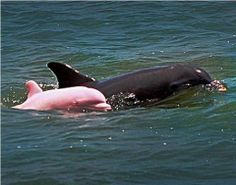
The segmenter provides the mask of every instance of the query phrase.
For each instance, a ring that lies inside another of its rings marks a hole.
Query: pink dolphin
[[[58,89],[49,90],[43,92],[42,90],[36,82],[30,79],[25,85],[28,92],[28,96],[26,101],[19,105],[12,107],[17,109],[36,110],[44,111],[49,110],[64,110],[81,111],[85,109],[88,110],[95,110],[104,111],[111,110],[111,105],[107,104],[104,95],[99,91],[95,89],[80,86]]]

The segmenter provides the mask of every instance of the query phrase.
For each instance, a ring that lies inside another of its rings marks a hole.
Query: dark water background
[[[68,185],[83,184],[163,184],[213,184],[236,184],[236,15],[236,2],[230,2],[46,2],[2,2],[1,7],[1,148],[1,166],[2,184],[45,185],[64,184]],[[54,112],[20,111],[11,109],[12,105],[22,102],[26,96],[24,86],[25,81],[32,79],[49,88],[56,85],[56,80],[46,66],[49,61],[58,61],[65,62],[77,68],[83,73],[99,79],[107,78],[130,71],[147,67],[166,65],[174,63],[189,63],[205,68],[214,78],[224,81],[227,85],[229,90],[225,93],[209,92],[199,88],[189,89],[161,106],[140,107],[106,113],[97,113],[93,112],[75,117],[70,117]]]

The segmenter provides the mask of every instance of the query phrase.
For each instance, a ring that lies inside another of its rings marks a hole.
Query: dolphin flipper
[[[58,84],[59,88],[63,88],[67,87],[78,86],[82,85],[88,82],[92,82],[96,80],[85,75],[81,74],[80,72],[74,69],[70,66],[66,64],[55,62],[51,62],[47,64],[47,66],[55,75],[58,81]]]

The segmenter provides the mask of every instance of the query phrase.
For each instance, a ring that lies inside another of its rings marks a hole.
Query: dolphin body
[[[80,112],[84,110],[93,110],[104,111],[111,110],[111,105],[107,104],[104,95],[96,89],[78,86],[74,87],[70,87],[61,89],[54,89],[46,91],[43,91],[35,81],[31,80],[25,83],[28,94],[26,101],[19,105],[14,106],[15,109],[32,110],[46,111],[49,110],[65,110],[69,111]]]
[[[120,93],[125,93],[134,94],[136,99],[142,101],[155,99],[155,100],[159,101],[171,95],[176,91],[198,85],[202,84],[204,85],[213,83],[214,81],[206,71],[200,68],[194,67],[190,65],[179,64],[162,67],[157,67],[144,69],[135,71],[128,73],[115,77],[101,81],[98,81],[86,75],[81,74],[80,72],[74,69],[70,66],[66,64],[55,62],[51,62],[47,65],[55,75],[57,77],[59,88],[62,88],[76,86],[85,86],[94,88],[98,90],[103,93],[106,98],[109,98],[114,95],[118,95]],[[220,84],[220,86],[224,91],[227,89]]]

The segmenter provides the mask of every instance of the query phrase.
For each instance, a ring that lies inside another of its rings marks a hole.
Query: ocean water
[[[171,184],[202,185],[231,185],[236,184],[236,15],[236,2],[231,2],[1,2],[1,182],[5,185],[31,185],[124,184],[167,185]],[[176,63],[189,63],[203,68],[209,72],[213,78],[223,81],[229,87],[226,93],[210,92],[198,87],[187,90],[158,106],[136,107],[109,112],[98,112],[82,113],[76,116],[64,115],[54,111],[48,112],[12,110],[11,106],[20,103],[26,98],[25,81],[32,79],[38,82],[46,89],[56,88],[56,79],[45,65],[52,61],[68,63],[83,73],[91,76],[99,80],[112,77],[133,70]]]

